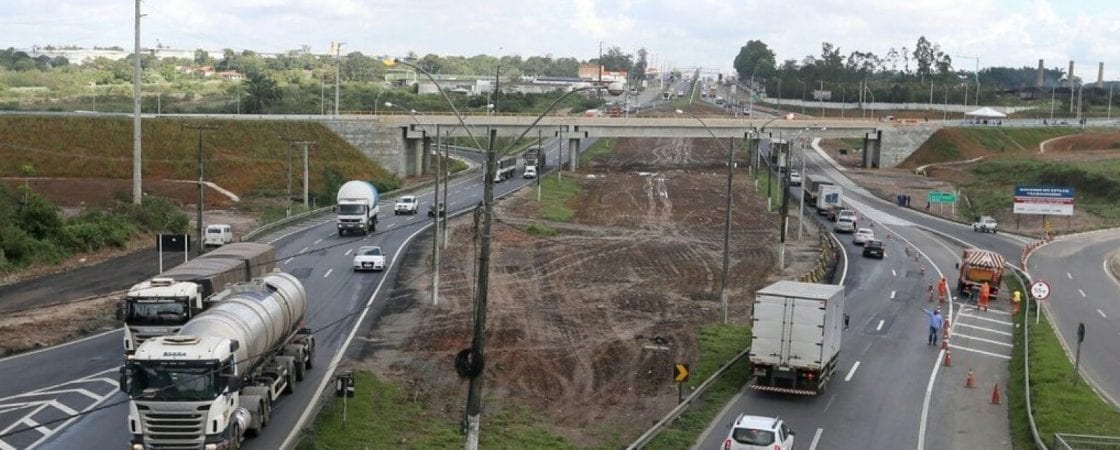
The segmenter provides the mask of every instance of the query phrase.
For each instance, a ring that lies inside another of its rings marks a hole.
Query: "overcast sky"
[[[316,54],[325,52],[331,40],[345,42],[344,52],[399,55],[407,53],[453,55],[499,54],[571,56],[581,59],[595,58],[600,41],[630,53],[643,46],[649,50],[655,65],[716,67],[729,72],[733,58],[748,39],[763,40],[777,53],[778,60],[819,54],[822,40],[838,45],[845,56],[853,50],[872,51],[881,56],[892,46],[911,49],[922,34],[953,56],[979,56],[981,66],[1035,66],[1041,57],[1049,68],[1066,67],[1071,59],[1076,62],[1075,74],[1091,81],[1096,80],[1097,62],[1105,62],[1105,79],[1120,79],[1120,1],[1106,0],[608,0],[145,0],[143,4],[142,47],[154,47],[157,42],[173,48],[246,49],[268,52],[295,49],[308,44]],[[45,44],[132,47],[132,0],[0,0],[0,46],[22,48]],[[954,66],[973,68],[974,59],[954,57]]]

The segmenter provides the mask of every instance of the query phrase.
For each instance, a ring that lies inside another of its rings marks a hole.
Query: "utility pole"
[[[789,148],[788,140],[785,144],[787,150],[786,155],[785,173],[781,177],[782,186],[783,192],[781,209],[782,208],[781,214],[782,218],[781,223],[779,251],[779,271],[785,268],[785,245],[787,236],[788,220],[789,192],[789,171],[790,167]]]
[[[237,91],[236,110],[236,114],[239,115],[241,114],[241,84],[239,80],[237,82]]]
[[[449,178],[450,174],[449,167],[450,158],[449,153],[450,144],[445,144],[444,153],[444,157],[446,162],[443,167],[444,184],[443,197],[443,202],[446,208],[448,204]],[[449,233],[448,224],[448,219],[445,212],[445,216],[441,221],[443,229],[443,248],[446,250],[448,246]],[[450,142],[451,132],[450,130],[446,132],[447,134],[447,141]]]
[[[728,170],[726,188],[726,205],[723,248],[720,302],[721,308],[721,323],[728,324],[728,294],[729,270],[730,260],[729,253],[732,207],[732,181],[735,162],[734,157],[734,147],[735,139],[730,137],[730,145],[728,153]]]
[[[198,182],[197,225],[197,240],[196,247],[198,255],[202,255],[204,234],[203,216],[204,200],[204,157],[202,143],[203,132],[205,131],[217,129],[217,127],[209,124],[202,124],[198,125],[183,125],[184,128],[197,130],[198,134],[198,148],[197,152],[198,162]]]
[[[340,52],[342,45],[346,44],[345,42],[335,43],[334,47],[336,58],[336,76],[335,89],[334,112],[335,117],[339,115],[340,89]]]
[[[798,219],[799,223],[797,240],[802,241],[802,232],[805,226],[804,221],[805,197],[804,192],[804,180],[806,176],[806,159],[804,142],[802,139],[799,143],[800,149],[801,169],[800,174],[802,181],[801,185],[802,195],[800,195],[798,215]]]
[[[466,424],[467,428],[466,450],[475,450],[479,448],[482,378],[485,369],[483,352],[488,289],[489,267],[491,248],[491,234],[492,212],[497,159],[495,147],[496,129],[489,130],[489,140],[487,152],[487,163],[485,168],[482,218],[480,226],[480,246],[478,260],[478,267],[473,336],[467,373],[469,377],[469,385]]]
[[[825,113],[823,103],[824,92],[823,89],[823,80],[819,80],[820,86],[819,93],[818,91],[819,102],[821,110],[821,117],[825,117]]]
[[[290,217],[291,213],[291,203],[292,175],[292,147],[293,146],[289,145],[287,155],[287,185],[286,208],[286,217]]]
[[[309,204],[309,163],[308,159],[309,145],[317,143],[317,141],[306,141],[288,140],[289,144],[302,146],[303,154],[303,196],[302,196],[305,209],[310,209]]]
[[[603,41],[599,41],[599,56],[597,61],[598,65],[598,87],[602,87],[602,74],[603,68],[602,55],[602,51]],[[602,93],[603,92],[599,91],[599,97],[602,98]]]
[[[132,184],[133,204],[140,204],[142,200],[141,127],[141,82],[142,75],[141,71],[140,36],[140,20],[143,15],[140,11],[140,0],[135,0],[134,35],[134,44],[133,105],[133,151]],[[93,98],[96,99],[96,88]]]
[[[439,276],[440,260],[440,210],[439,206],[440,192],[440,181],[441,171],[440,150],[441,140],[440,125],[436,123],[435,128],[436,139],[435,164],[435,176],[433,202],[436,207],[433,216],[434,223],[433,240],[433,270],[432,293],[432,306],[438,305]]]

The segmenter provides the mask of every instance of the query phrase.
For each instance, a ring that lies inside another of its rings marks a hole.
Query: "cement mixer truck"
[[[376,188],[368,182],[359,180],[351,180],[341,186],[337,194],[337,226],[339,237],[348,232],[359,232],[366,234],[376,230],[377,217],[379,210],[379,194]]]
[[[217,294],[214,306],[191,319],[174,335],[156,337],[143,342],[121,367],[119,388],[130,397],[127,423],[131,449],[237,449],[246,436],[257,435],[269,421],[274,406],[282,394],[291,392],[312,366],[315,343],[311,331],[303,326],[307,295],[298,279],[286,273],[274,272],[248,282],[238,283]]]

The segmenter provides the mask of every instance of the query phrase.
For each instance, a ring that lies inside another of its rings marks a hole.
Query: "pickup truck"
[[[408,195],[400,197],[396,200],[394,208],[394,215],[407,214],[411,215],[418,213],[419,203],[416,197],[412,195]]]
[[[998,225],[998,222],[993,218],[989,216],[982,216],[976,222],[972,224],[972,227],[975,232],[985,232],[996,233]]]

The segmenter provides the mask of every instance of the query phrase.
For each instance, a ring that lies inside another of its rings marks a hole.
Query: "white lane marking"
[[[353,251],[353,249],[350,249],[343,255],[346,256],[350,255]]]
[[[945,350],[939,350],[938,355],[934,363],[929,380],[927,384],[921,415],[921,420],[919,425],[918,450],[924,450],[924,446],[928,415],[932,392],[936,378],[941,362],[944,357]]]
[[[846,382],[850,381],[851,380],[858,369],[861,363],[860,361],[856,361],[846,376],[844,380]]]
[[[957,332],[952,335],[954,338],[959,337],[990,343],[996,345],[1004,346],[1009,348],[1012,347],[1012,344],[1002,342],[978,337],[965,334],[963,333]]]
[[[809,450],[815,450],[817,445],[818,445],[823,430],[822,428],[818,428],[815,433],[810,445]]]
[[[896,295],[896,291],[891,290],[890,299],[895,299]]]
[[[1081,289],[1079,287],[1078,291],[1082,297],[1087,297],[1086,293]]]
[[[294,257],[291,257],[287,259],[283,264],[287,265],[288,264],[294,260]]]
[[[977,329],[992,333],[1008,336],[1012,336],[1012,333],[997,330],[965,323],[958,322],[953,326],[961,326],[969,328]]]
[[[333,267],[332,269],[330,269],[325,273],[323,277],[325,278],[329,276],[333,271]]]
[[[318,244],[322,242],[324,240],[321,238],[317,240],[313,243],[315,244]]]
[[[891,272],[892,272],[892,276],[897,276],[897,273],[895,269],[892,269]]]
[[[1098,314],[1103,318],[1107,319],[1107,315],[1100,309],[1097,309]]]
[[[297,253],[301,254],[307,252],[308,249],[309,251],[309,247],[304,247],[303,249],[298,252]]]
[[[962,346],[954,344],[950,344],[949,347],[953,348],[987,355],[1004,359],[1009,360],[1012,358],[1010,356],[989,352]]]
[[[1067,272],[1067,278],[1072,279],[1072,277],[1071,273]]]
[[[386,226],[386,230],[393,228],[396,224],[395,223],[393,224],[389,224]]]
[[[326,237],[330,237],[334,236],[336,232],[334,230],[326,235]],[[325,223],[327,222],[322,222]]]
[[[880,331],[882,328],[885,322],[885,320],[880,320],[876,329],[876,331]]]
[[[997,323],[1008,326],[1013,326],[1012,322],[993,319],[976,315],[960,313],[958,317],[966,317],[971,318]]]

